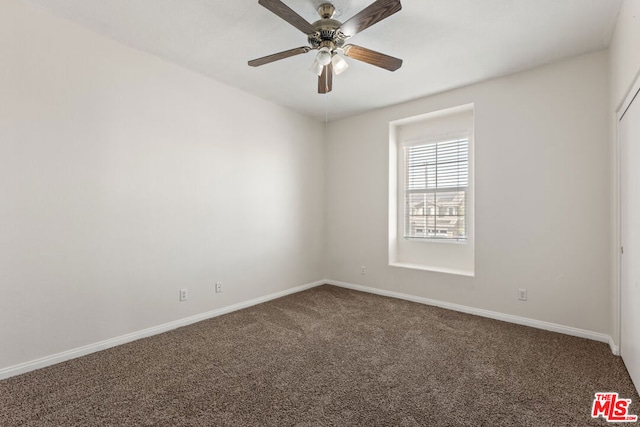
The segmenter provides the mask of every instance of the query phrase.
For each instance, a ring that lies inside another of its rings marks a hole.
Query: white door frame
[[[621,182],[622,176],[621,155],[620,122],[626,112],[633,102],[640,102],[640,70],[638,70],[633,84],[629,89],[624,99],[619,105],[616,111],[616,122],[615,126],[616,136],[616,145],[615,180],[616,178],[615,210],[617,213],[615,220],[616,236],[615,240],[616,244],[615,249],[617,253],[616,259],[617,285],[616,312],[617,310],[617,323],[616,340],[618,345],[616,354],[620,355],[621,340],[622,300],[622,255],[621,251],[622,245],[622,187]]]

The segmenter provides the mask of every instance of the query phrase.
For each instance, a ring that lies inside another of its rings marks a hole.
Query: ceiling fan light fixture
[[[320,48],[316,56],[316,60],[320,65],[324,67],[330,63],[332,59],[332,55],[331,50],[327,47],[323,47],[321,48]]]
[[[327,47],[323,47],[319,49],[319,50],[312,65],[311,64],[310,70],[319,76],[321,75],[325,66],[332,62],[332,55],[331,50]]]
[[[346,60],[345,60],[340,56],[336,53],[331,60],[333,66],[333,70],[336,75],[339,75],[345,71],[349,66]]]
[[[317,59],[316,58],[309,69],[312,72],[319,76],[321,75],[324,67],[319,63]]]

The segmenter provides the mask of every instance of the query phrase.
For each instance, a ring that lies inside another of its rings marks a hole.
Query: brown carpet
[[[633,400],[630,413],[639,414],[638,396],[620,358],[613,356],[605,344],[395,299],[328,286],[313,289],[0,382],[0,426],[546,426],[609,425],[602,419],[591,419],[590,413],[595,391],[613,391]]]

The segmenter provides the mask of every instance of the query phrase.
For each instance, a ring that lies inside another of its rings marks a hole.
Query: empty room
[[[640,405],[640,95],[640,0],[0,0],[0,426],[593,426],[637,423]]]

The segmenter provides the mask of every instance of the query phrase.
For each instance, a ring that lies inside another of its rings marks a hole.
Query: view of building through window
[[[467,197],[469,160],[468,151],[468,138],[451,139],[417,145],[406,146],[404,150],[405,160],[405,238],[416,238],[458,240],[466,240],[466,201]]]

